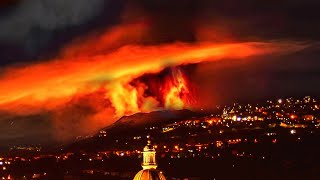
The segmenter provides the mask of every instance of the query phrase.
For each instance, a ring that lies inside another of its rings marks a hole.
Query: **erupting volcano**
[[[111,103],[115,109],[116,115],[118,118],[124,115],[128,115],[139,112],[148,112],[156,110],[164,109],[178,110],[186,108],[192,108],[191,103],[192,93],[189,89],[187,80],[185,76],[179,68],[175,67],[170,69],[163,74],[165,74],[163,78],[160,78],[158,83],[155,83],[153,77],[150,78],[151,80],[147,82],[144,82],[138,79],[133,80],[133,82],[126,83],[121,81],[113,83],[106,85],[107,94],[106,94]],[[150,86],[156,87],[151,89]],[[152,75],[156,76],[157,74]]]
[[[98,129],[111,124],[124,115],[129,115],[139,112],[148,112],[157,110],[168,109],[178,110],[186,108],[196,109],[201,100],[196,97],[195,92],[196,86],[189,81],[188,75],[181,70],[182,66],[186,65],[226,60],[231,62],[235,60],[244,59],[248,57],[270,54],[278,54],[297,51],[305,47],[301,44],[289,42],[246,42],[224,43],[201,42],[185,43],[180,42],[153,44],[143,44],[144,33],[149,31],[148,24],[143,23],[120,25],[98,35],[91,36],[77,40],[66,46],[56,58],[43,62],[17,67],[8,67],[4,69],[0,79],[0,111],[17,114],[21,116],[43,113],[49,114],[53,122],[54,134],[61,138],[69,137],[71,128],[77,134],[86,134],[94,132]],[[150,76],[147,81],[141,77]],[[166,68],[171,70],[163,73]],[[136,29],[140,30],[138,34]]]

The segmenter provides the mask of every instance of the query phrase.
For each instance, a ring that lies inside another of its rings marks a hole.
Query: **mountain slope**
[[[155,126],[159,126],[174,122],[202,116],[201,114],[193,112],[189,110],[183,110],[171,111],[165,110],[167,111],[156,111],[148,113],[140,113],[134,114],[130,116],[125,116],[121,118],[112,125],[102,129],[99,131],[106,131],[106,137],[100,138],[98,134],[90,138],[83,139],[73,143],[69,145],[64,148],[66,150],[70,150],[74,151],[81,150],[96,151],[100,149],[104,149],[108,147],[115,147],[115,139],[119,139],[131,137],[133,135],[140,134],[144,134],[148,133],[145,127]]]
[[[117,121],[112,125],[104,129],[105,130],[116,128],[138,128],[145,127],[153,125],[158,125],[162,123],[169,123],[175,121],[182,120],[186,118],[189,118],[198,116],[200,115],[196,113],[189,110],[178,110],[176,111],[156,111],[148,113],[139,113],[129,116],[124,116]]]

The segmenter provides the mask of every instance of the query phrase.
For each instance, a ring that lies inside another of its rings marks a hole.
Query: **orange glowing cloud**
[[[192,63],[198,63],[204,61],[212,61],[224,58],[241,58],[268,53],[284,52],[283,46],[288,50],[295,50],[302,47],[285,44],[261,43],[252,42],[254,43],[238,43],[217,45],[208,43],[186,44],[179,43],[166,45],[152,46],[132,46],[130,45],[122,47],[112,52],[98,54],[87,56],[71,58],[72,57],[58,59],[45,63],[41,63],[19,68],[11,68],[7,69],[0,79],[0,104],[9,103],[13,101],[26,100],[23,104],[31,104],[53,98],[62,98],[70,96],[80,91],[84,90],[88,92],[94,91],[103,84],[107,86],[118,86],[118,83],[123,82],[127,83],[134,78],[138,77],[146,73],[157,73],[166,67]]]

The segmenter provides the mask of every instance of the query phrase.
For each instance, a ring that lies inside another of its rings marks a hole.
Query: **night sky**
[[[237,56],[224,55],[217,61],[206,60],[196,63],[185,62],[173,64],[181,67],[182,71],[193,75],[187,78],[197,89],[204,89],[198,95],[200,99],[209,99],[211,102],[202,102],[205,108],[218,104],[224,104],[236,101],[253,102],[268,98],[311,95],[318,96],[320,91],[320,45],[319,0],[270,0],[266,1],[246,0],[226,0],[222,1],[208,0],[62,0],[1,0],[0,8],[0,89],[4,89],[0,97],[0,141],[4,144],[25,142],[40,143],[48,139],[58,141],[70,138],[79,134],[89,134],[113,122],[117,117],[106,120],[102,117],[107,114],[116,114],[105,108],[111,106],[109,100],[105,100],[105,92],[100,86],[110,83],[113,76],[112,72],[106,77],[94,76],[75,90],[77,93],[68,94],[67,100],[61,100],[62,96],[50,97],[45,94],[40,96],[47,98],[39,103],[32,98],[33,104],[25,104],[24,101],[30,101],[32,87],[23,85],[31,83],[35,86],[41,86],[39,75],[50,79],[57,74],[62,74],[60,78],[64,78],[63,72],[73,70],[73,63],[78,65],[77,61],[92,61],[93,56],[111,53],[126,46],[156,47],[180,43],[193,47],[202,42],[208,42],[218,45],[222,44],[255,42],[268,44],[259,45],[258,48],[277,48],[270,53],[262,53],[244,58]],[[38,66],[55,69],[59,67],[62,73],[43,73],[32,67]],[[31,93],[10,99],[6,92],[14,92],[19,88]],[[48,94],[62,91],[53,83],[47,87]],[[126,63],[125,59],[121,60],[125,68],[131,69],[135,64]],[[144,72],[140,72],[139,76],[135,74],[133,79],[146,79]],[[165,66],[164,69],[157,69],[156,73],[165,73],[170,66]],[[75,88],[78,84],[66,83],[66,89],[70,87]],[[240,47],[237,53],[246,53]],[[74,134],[69,135],[70,129],[74,129]],[[150,75],[159,79],[162,75]],[[64,64],[59,66],[51,62]],[[79,130],[88,127],[88,131]],[[71,72],[68,76],[73,77]]]

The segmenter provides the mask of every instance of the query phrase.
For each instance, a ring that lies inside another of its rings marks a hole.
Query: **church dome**
[[[143,152],[143,161],[141,165],[142,165],[143,170],[139,171],[136,175],[133,180],[166,180],[165,176],[163,175],[161,171],[156,170],[157,166],[156,159],[156,151],[153,145],[152,146],[150,141],[148,141],[148,144],[144,147]]]
[[[166,180],[165,176],[162,173],[162,172],[155,169],[145,169],[140,171],[136,174],[136,175],[133,180]]]

